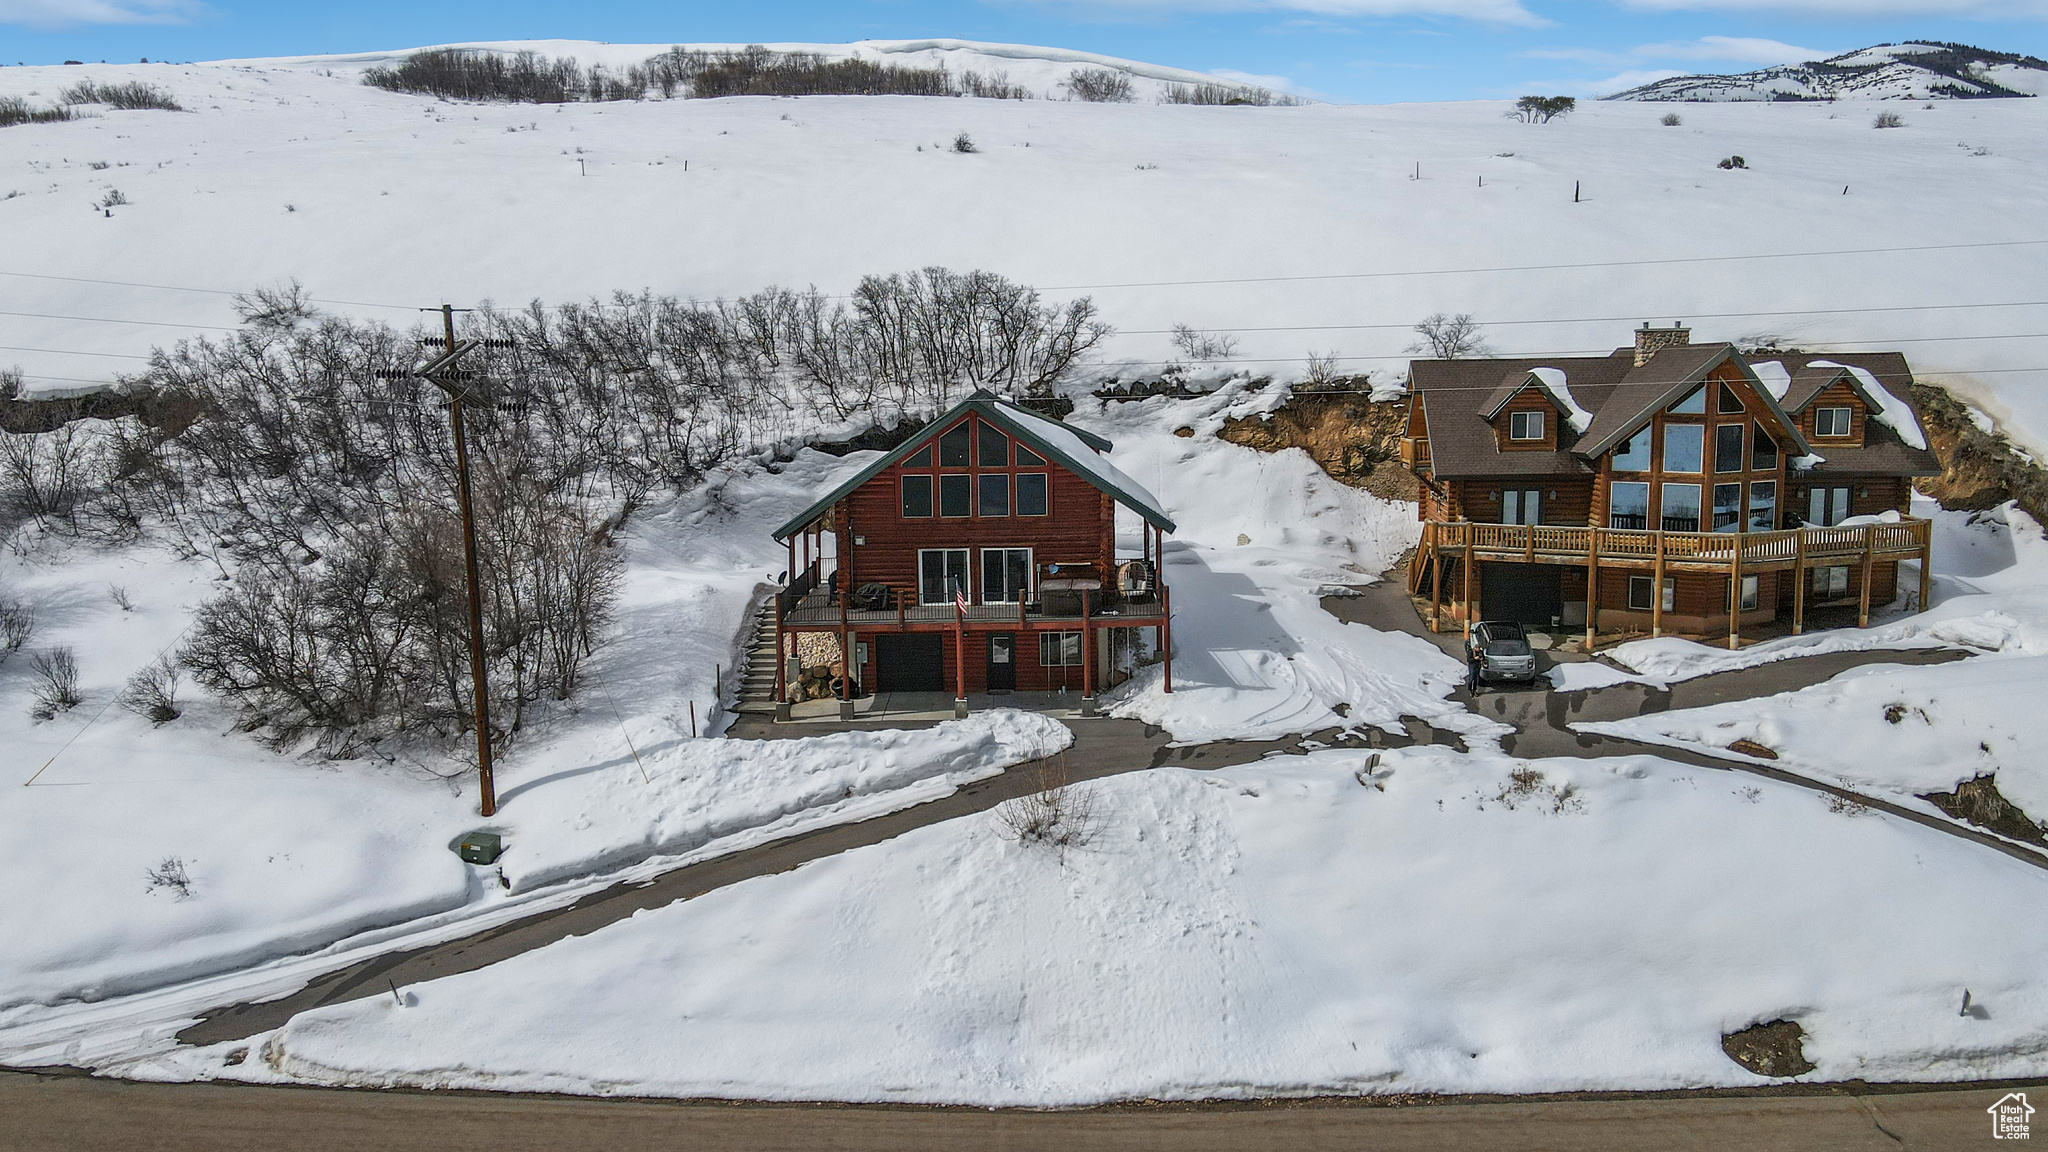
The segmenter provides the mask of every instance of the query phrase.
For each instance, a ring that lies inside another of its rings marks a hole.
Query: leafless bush
[[[1087,847],[1099,830],[1096,790],[1088,786],[1070,783],[1063,754],[1057,763],[1047,762],[1026,771],[1031,793],[1000,805],[993,813],[1002,835],[1026,847],[1042,847],[1052,852],[1063,865],[1068,851]]]
[[[1171,336],[1174,346],[1190,359],[1206,361],[1228,359],[1236,353],[1237,340],[1228,334],[1203,332],[1185,324],[1175,324]]]
[[[168,657],[160,657],[133,674],[128,680],[120,701],[124,708],[159,725],[177,719],[181,713],[177,705],[177,694],[181,678],[179,666]]]
[[[1670,112],[1661,117],[1660,122],[1663,126],[1679,126],[1683,123],[1682,118],[1678,113]]]
[[[271,332],[288,331],[321,316],[302,286],[295,278],[279,286],[260,288],[233,296],[232,306],[243,323],[256,330]]]
[[[1083,101],[1120,103],[1132,101],[1132,82],[1129,74],[1120,70],[1105,68],[1074,69],[1062,85],[1074,99]]]
[[[963,73],[961,79],[961,90],[966,95],[979,98],[1024,100],[1030,98],[1030,92],[1022,86],[1011,82],[1007,73],[1001,72],[985,75],[971,70]]]
[[[1323,390],[1331,388],[1341,381],[1338,355],[1334,351],[1327,353],[1309,353],[1302,387],[1306,390]]]
[[[35,622],[33,610],[10,598],[0,598],[0,663],[5,663],[7,659],[20,650],[33,635]]]
[[[66,645],[34,653],[32,660],[32,670],[38,681],[33,690],[36,705],[32,712],[36,718],[46,720],[77,705],[81,700],[78,690],[78,673],[73,650]]]
[[[119,190],[110,188],[98,202],[98,206],[104,209],[119,206],[127,205],[132,202]]]
[[[152,891],[161,889],[171,892],[179,902],[192,898],[194,885],[186,865],[179,856],[166,857],[158,866],[147,871],[148,888]]]
[[[109,583],[108,588],[109,599],[123,612],[132,612],[134,607],[130,594],[124,585]]]
[[[1873,120],[1872,127],[1878,129],[1884,129],[1902,127],[1904,123],[1903,119],[1898,113],[1887,111],[1879,114]]]
[[[911,95],[944,96],[957,94],[949,73],[943,68],[912,68],[853,58],[830,60],[813,53],[773,52],[757,44],[741,51],[712,54],[689,80],[691,95],[700,98],[748,95]]]
[[[411,54],[394,66],[370,68],[364,72],[363,83],[391,91],[431,95],[458,100],[551,103],[577,101],[588,88],[587,76],[573,59],[549,59],[531,51],[506,54],[470,49],[434,49]]]
[[[24,124],[68,121],[76,118],[73,112],[67,107],[36,108],[20,97],[6,96],[0,98],[0,128]]]
[[[1471,314],[1462,313],[1454,315],[1435,313],[1413,327],[1420,339],[1407,349],[1411,352],[1428,352],[1434,359],[1453,359],[1483,357],[1491,354],[1491,349],[1479,334],[1480,326]]]
[[[100,84],[87,80],[64,90],[61,99],[68,105],[91,104],[104,104],[120,110],[153,110],[182,111],[182,108],[171,94],[153,85],[141,81],[112,84]]]
[[[1175,84],[1167,86],[1161,93],[1160,102],[1167,104],[1217,106],[1246,106],[1257,107],[1298,105],[1302,101],[1292,96],[1275,93],[1262,87],[1206,83],[1192,84]]]
[[[951,145],[951,151],[963,154],[971,154],[979,151],[968,132],[962,131],[956,136]]]

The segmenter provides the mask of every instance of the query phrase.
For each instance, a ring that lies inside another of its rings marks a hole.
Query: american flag
[[[956,584],[955,589],[955,604],[958,611],[964,615],[967,611],[969,606],[963,588]]]

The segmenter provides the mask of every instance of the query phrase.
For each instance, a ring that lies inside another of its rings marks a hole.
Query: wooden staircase
[[[776,710],[775,700],[777,648],[774,603],[772,599],[758,607],[755,618],[755,643],[746,655],[736,709],[740,714],[757,713],[773,714]]]

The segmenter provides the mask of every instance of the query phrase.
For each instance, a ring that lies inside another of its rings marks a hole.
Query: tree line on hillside
[[[427,332],[317,314],[295,288],[244,297],[244,329],[155,352],[147,370],[123,383],[132,417],[70,422],[47,432],[0,434],[0,493],[10,512],[60,534],[127,540],[146,533],[220,567],[225,587],[199,611],[177,657],[194,679],[245,707],[248,724],[285,745],[310,734],[336,752],[399,730],[460,734],[470,717],[462,556],[446,410],[433,388],[380,377],[418,362]],[[494,716],[516,733],[537,700],[569,698],[613,614],[621,565],[612,534],[630,511],[657,493],[690,491],[717,471],[818,435],[927,419],[969,383],[1019,398],[1042,396],[1109,332],[1087,299],[1055,306],[994,274],[936,269],[864,279],[849,299],[774,288],[734,300],[700,301],[644,293],[566,306],[472,312],[458,335],[504,342],[470,357],[491,402],[468,411]]]

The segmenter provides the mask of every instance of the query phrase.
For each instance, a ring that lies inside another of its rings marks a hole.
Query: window
[[[1541,490],[1516,490],[1510,489],[1502,493],[1503,506],[1501,524],[1541,524]]]
[[[1719,473],[1743,472],[1744,425],[1739,424],[1721,424],[1715,428],[1715,471]]]
[[[1047,462],[1030,448],[1020,442],[1015,447],[1016,463],[1021,466],[1038,466],[1043,465]]]
[[[979,426],[978,449],[978,462],[981,467],[1007,467],[1009,463],[1009,438],[993,425],[982,422]]]
[[[1651,599],[1654,576],[1630,576],[1628,595],[1628,605],[1631,610],[1648,611],[1652,609]],[[1673,611],[1675,602],[1675,577],[1665,577],[1663,584],[1661,611]]]
[[[1809,490],[1809,506],[1806,520],[1812,526],[1833,526],[1849,516],[1849,489],[1845,487],[1828,488],[1816,487]]]
[[[919,552],[920,592],[920,604],[950,604],[953,600],[955,591],[967,589],[968,551],[964,549],[926,549]]]
[[[1828,407],[1816,409],[1815,416],[1815,437],[1838,438],[1851,436],[1851,410],[1847,407]]]
[[[1029,598],[1032,551],[1027,548],[984,548],[981,553],[982,583],[981,598],[982,603],[1015,603]]]
[[[907,469],[930,469],[933,465],[933,451],[931,443],[927,443],[904,462],[903,467]]]
[[[939,463],[941,467],[968,467],[970,462],[971,431],[968,423],[963,421],[941,435],[939,439]]]
[[[1846,598],[1848,591],[1848,578],[1849,568],[1845,566],[1815,567],[1811,572],[1811,595],[1817,602]]]
[[[1667,424],[1664,428],[1664,453],[1662,467],[1665,472],[1696,473],[1702,471],[1704,435],[1704,427],[1697,424]]]
[[[1705,390],[1703,386],[1690,392],[1669,407],[1668,411],[1675,414],[1690,415],[1705,414]]]
[[[1759,607],[1760,599],[1760,581],[1758,576],[1749,575],[1741,577],[1739,610],[1753,610]]]
[[[984,517],[1000,517],[1009,515],[1010,476],[1005,473],[984,473],[977,476],[978,488],[977,515]]]
[[[932,516],[932,477],[928,475],[904,475],[900,480],[902,514],[903,518],[924,518]]]
[[[1642,482],[1616,482],[1610,485],[1609,506],[1610,528],[1640,530],[1648,528],[1649,498],[1649,484]]]
[[[1544,413],[1538,411],[1510,412],[1510,425],[1509,438],[1513,441],[1540,441],[1544,439],[1545,433]]]
[[[940,515],[944,517],[967,517],[970,513],[972,481],[968,475],[943,475],[939,476]]]
[[[1775,530],[1777,519],[1777,483],[1773,481],[1755,481],[1749,485],[1749,531],[1762,532]]]
[[[1718,389],[1717,396],[1717,411],[1724,414],[1740,414],[1746,410],[1740,397],[1732,387],[1726,383],[1721,383]]]
[[[1613,450],[1611,461],[1612,470],[1620,472],[1641,472],[1650,470],[1652,433],[1649,427],[1639,430]]]
[[[1757,425],[1752,434],[1751,464],[1752,470],[1775,470],[1778,464],[1778,450],[1775,441],[1764,429],[1761,425]]]
[[[1731,484],[1717,484],[1713,486],[1712,532],[1739,532],[1742,527],[1742,487],[1739,483]]]
[[[1043,473],[1025,473],[1016,475],[1016,514],[1020,516],[1043,516],[1049,513],[1048,484],[1048,475]],[[1019,446],[1020,459],[1025,451]]]
[[[1078,667],[1082,664],[1081,632],[1040,632],[1039,636],[1040,664],[1044,667]]]
[[[1661,486],[1662,505],[1661,512],[1661,528],[1666,531],[1695,532],[1700,531],[1700,486],[1696,484],[1667,484]]]

